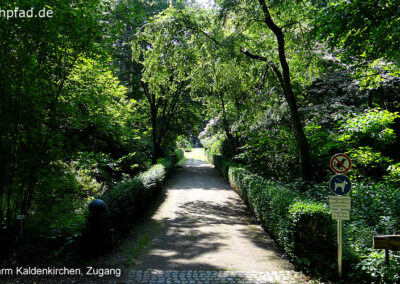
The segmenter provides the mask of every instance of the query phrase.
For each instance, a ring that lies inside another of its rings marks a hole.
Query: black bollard
[[[88,208],[90,212],[92,215],[101,218],[99,217],[104,217],[107,208],[106,204],[103,200],[99,199],[94,199],[88,206]]]
[[[109,241],[110,237],[107,228],[106,216],[107,208],[106,203],[100,199],[96,199],[91,202],[88,207],[90,214],[88,217],[87,230],[88,235],[87,236],[86,247],[90,256],[99,256],[109,249],[110,245]]]

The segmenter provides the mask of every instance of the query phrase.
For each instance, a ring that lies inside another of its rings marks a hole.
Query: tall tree
[[[143,93],[143,99],[138,99],[148,118],[151,131],[151,138],[153,150],[152,162],[156,163],[161,154],[161,147],[165,139],[171,131],[178,121],[177,119],[183,112],[189,115],[194,113],[189,94],[190,73],[191,63],[195,58],[194,52],[190,42],[190,34],[187,34],[183,26],[174,25],[173,18],[174,8],[169,8],[156,17],[149,23],[144,28],[137,36],[132,44],[134,60],[142,66],[141,77],[141,90]],[[183,103],[186,108],[181,108]]]
[[[251,58],[267,62],[275,73],[279,81],[290,110],[292,125],[298,148],[299,154],[300,173],[301,177],[308,179],[311,175],[311,166],[308,142],[303,130],[303,126],[299,114],[295,95],[293,91],[289,65],[287,59],[285,43],[285,38],[282,27],[279,27],[272,18],[270,11],[265,1],[266,0],[259,0],[259,3],[263,12],[264,22],[270,31],[272,31],[276,38],[278,55],[279,58],[280,70],[274,65],[276,64],[270,62],[268,58],[253,54],[246,50],[242,50],[243,53]]]

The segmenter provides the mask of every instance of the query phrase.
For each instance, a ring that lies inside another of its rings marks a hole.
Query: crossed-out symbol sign
[[[352,166],[350,158],[347,155],[343,154],[339,153],[341,154],[337,154],[332,157],[330,163],[331,169],[335,172],[341,174],[348,172]]]

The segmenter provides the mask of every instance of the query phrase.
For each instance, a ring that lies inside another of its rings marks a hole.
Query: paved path
[[[150,237],[149,243],[139,258],[135,260],[135,265],[128,275],[128,283],[304,283],[303,276],[292,271],[290,265],[282,260],[271,239],[267,237],[261,227],[256,224],[245,205],[229,185],[219,174],[215,168],[207,163],[195,158],[201,155],[200,149],[194,149],[185,165],[175,171],[168,181],[164,189],[165,199],[152,218],[151,222],[160,224],[157,233]]]

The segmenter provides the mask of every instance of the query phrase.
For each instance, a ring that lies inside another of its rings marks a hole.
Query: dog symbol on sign
[[[339,169],[346,169],[345,164],[347,163],[347,159],[344,158],[339,161],[335,162],[335,167]]]
[[[340,182],[335,182],[335,192],[341,192],[338,190],[341,190],[343,192],[345,188],[348,183],[345,179],[344,181],[339,183]]]
[[[333,177],[330,182],[330,187],[333,192],[338,195],[344,195],[350,192],[351,187],[351,183],[350,179],[346,176],[342,175],[337,175]]]

